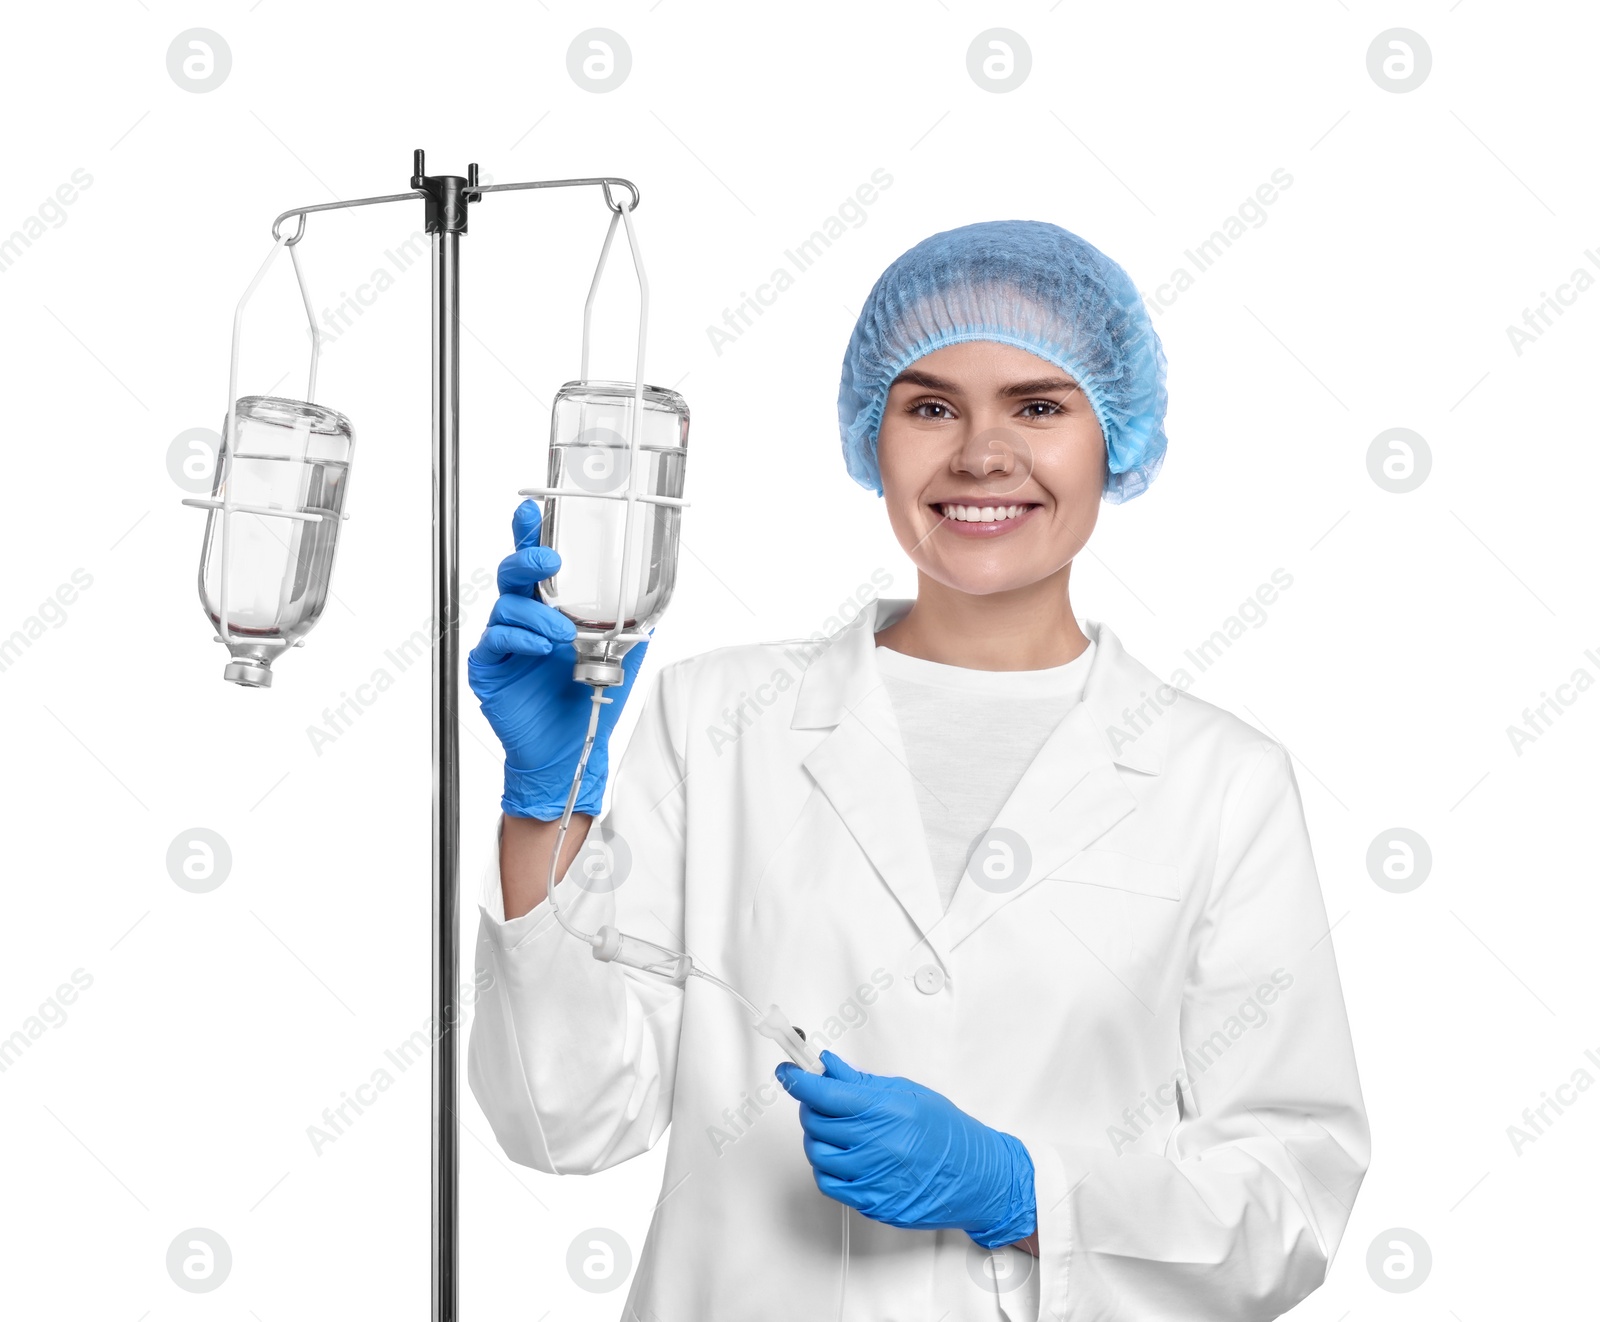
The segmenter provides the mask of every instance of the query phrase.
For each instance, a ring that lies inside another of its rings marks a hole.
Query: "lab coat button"
[[[914,984],[920,992],[931,995],[940,991],[945,983],[945,975],[943,969],[935,964],[927,964],[916,970],[914,977]]]

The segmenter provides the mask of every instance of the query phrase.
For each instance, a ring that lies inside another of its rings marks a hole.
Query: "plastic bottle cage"
[[[591,313],[619,220],[625,227],[640,296],[634,396],[628,420],[628,479],[625,491],[597,492],[578,489],[535,486],[519,489],[518,495],[544,498],[620,500],[625,502],[623,550],[615,623],[609,630],[577,629],[577,636],[587,640],[634,643],[645,640],[647,634],[624,629],[625,603],[632,599],[636,575],[635,552],[637,528],[636,511],[638,504],[686,509],[689,502],[680,498],[645,493],[638,490],[639,474],[638,449],[643,426],[643,394],[649,287],[630,214],[638,199],[626,206],[610,203],[608,192],[608,205],[613,212],[584,307],[579,380],[588,380]]]
[[[643,419],[644,367],[649,291],[631,215],[639,200],[635,190],[626,206],[613,198],[606,180],[574,180],[561,183],[601,183],[611,218],[584,308],[579,379],[587,381],[592,309],[619,220],[625,227],[640,294],[634,397],[628,423],[629,477],[626,491],[601,493],[569,488],[530,487],[518,490],[520,496],[622,500],[628,503],[624,520],[624,551],[618,597],[618,619],[610,630],[579,630],[580,636],[591,639],[632,643],[645,640],[646,634],[624,630],[622,604],[631,598],[635,583],[636,505],[643,504],[687,509],[687,500],[638,492],[638,451]],[[220,497],[184,497],[183,505],[221,512],[217,641],[225,643],[234,638],[228,612],[231,515],[240,513],[318,523],[331,514],[236,502],[232,499],[230,480],[237,442],[238,375],[243,317],[246,306],[281,251],[288,247],[313,338],[305,402],[313,403],[322,340],[296,247],[304,235],[306,212],[300,212],[298,228],[292,235],[281,233],[278,221],[273,222],[274,245],[236,306],[233,322],[227,410],[221,452]],[[349,519],[349,480],[347,476],[343,517]],[[413,194],[369,199],[373,202],[399,200]],[[481,191],[500,191],[490,184]]]
[[[294,269],[311,330],[312,347],[305,403],[313,403],[322,338],[318,327],[298,254],[291,245],[301,236],[279,237],[237,304],[233,321],[227,410],[219,461],[222,465],[219,484],[220,498],[185,497],[182,504],[208,510],[222,510],[218,597],[218,641],[225,643],[234,638],[228,612],[228,586],[230,578],[230,542],[231,514],[240,513],[288,519],[301,522],[321,522],[330,514],[237,502],[231,499],[231,471],[237,445],[237,385],[244,309],[282,249],[289,245]],[[309,448],[310,432],[306,431],[305,444]],[[348,505],[348,477],[344,499]],[[353,459],[354,436],[350,442]]]

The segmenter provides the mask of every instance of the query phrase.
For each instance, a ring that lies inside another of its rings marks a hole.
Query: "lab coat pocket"
[[[1047,880],[1069,881],[1111,887],[1153,897],[1175,900],[1180,898],[1177,868],[1171,865],[1146,860],[1112,850],[1091,848],[1081,850],[1046,876]]]
[[[1106,849],[1084,849],[1051,870],[1042,882],[1055,917],[1101,966],[1101,976],[1108,974],[1150,1011],[1164,984],[1177,985],[1168,975],[1182,975],[1175,963],[1183,947],[1178,935],[1181,888],[1178,867]]]

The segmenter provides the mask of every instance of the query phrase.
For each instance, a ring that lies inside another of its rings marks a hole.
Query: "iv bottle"
[[[300,644],[319,618],[326,602],[343,511],[354,442],[352,426],[342,414],[311,403],[274,397],[249,396],[237,400],[234,427],[219,452],[211,497],[222,500],[225,480],[232,509],[224,537],[222,508],[212,508],[207,516],[199,573],[200,603],[231,654],[223,678],[248,687],[270,687],[272,661],[287,648]],[[224,573],[227,629],[223,630]]]
[[[660,617],[668,605],[676,577],[681,510],[675,505],[634,501],[632,547],[627,546],[626,521],[630,502],[615,497],[631,488],[641,496],[682,499],[689,416],[686,401],[673,390],[644,385],[636,476],[630,472],[630,442],[635,406],[634,381],[570,381],[561,388],[553,405],[547,488],[563,494],[545,497],[540,543],[558,550],[562,569],[539,585],[541,601],[563,613],[579,630],[574,642],[582,680],[620,683],[622,656]],[[619,627],[632,637],[604,637]]]

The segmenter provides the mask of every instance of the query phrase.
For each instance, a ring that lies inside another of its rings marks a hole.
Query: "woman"
[[[556,829],[587,720],[588,689],[571,681],[571,626],[534,597],[557,557],[537,546],[537,510],[523,506],[489,626],[468,664],[472,684],[508,753],[501,839],[484,890],[478,972],[494,979],[473,1026],[468,1077],[504,1149],[515,1161],[562,1174],[602,1170],[650,1148],[673,1121],[664,1184],[624,1315],[642,1320],[833,1318],[876,1319],[1266,1319],[1286,1311],[1324,1280],[1369,1160],[1369,1135],[1327,922],[1292,766],[1283,746],[1231,715],[1160,681],[1103,624],[1075,619],[1068,579],[1099,510],[1143,492],[1164,457],[1165,358],[1134,285],[1116,263],[1056,225],[1010,220],[935,234],[888,267],[866,301],[845,357],[839,416],[850,474],[883,496],[895,535],[918,571],[915,601],[878,601],[830,639],[725,648],[664,667],[651,686],[597,836],[615,868],[598,882],[570,864],[601,801],[607,761],[595,755],[568,838],[558,903],[586,931],[605,923],[689,953],[763,1008],[776,1002],[824,1053],[820,1077],[783,1062],[736,1001],[697,978],[683,986],[596,959],[553,921],[544,891]],[[638,646],[601,732],[607,736],[640,664]]]

